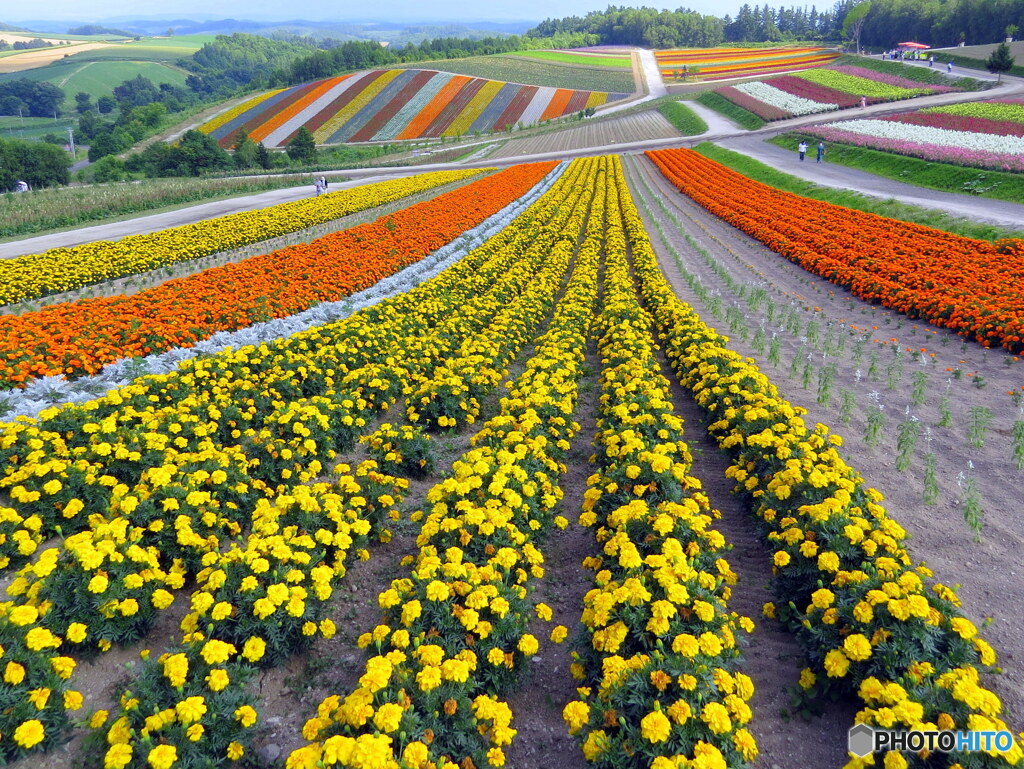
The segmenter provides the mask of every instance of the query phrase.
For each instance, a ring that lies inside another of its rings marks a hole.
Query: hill
[[[215,137],[221,146],[230,147],[243,128],[254,141],[263,141],[268,148],[286,145],[302,125],[312,131],[318,143],[325,144],[452,136],[504,130],[517,124],[530,125],[623,98],[629,94],[546,87],[494,80],[425,69],[374,69],[264,93],[226,112],[199,129]]]

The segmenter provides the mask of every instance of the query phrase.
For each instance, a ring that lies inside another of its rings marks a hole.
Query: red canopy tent
[[[931,47],[928,45],[922,44],[915,42],[902,42],[897,44],[898,48],[919,50],[928,49]]]

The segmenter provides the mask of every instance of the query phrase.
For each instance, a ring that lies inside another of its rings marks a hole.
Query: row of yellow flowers
[[[798,637],[811,660],[799,683],[812,696],[834,692],[856,694],[865,705],[855,720],[887,728],[1004,730],[999,697],[981,685],[979,673],[995,665],[996,654],[961,613],[954,589],[932,581],[928,567],[914,564],[905,546],[906,532],[885,513],[880,492],[866,487],[863,480],[838,454],[842,441],[823,425],[807,426],[801,415],[807,412],[788,403],[755,364],[725,347],[728,340],[704,324],[691,308],[677,299],[660,271],[636,209],[627,212],[626,223],[644,298],[656,319],[668,355],[682,382],[713,419],[708,429],[735,458],[729,473],[766,527],[774,552],[775,587],[781,606],[766,605],[766,614],[776,614]],[[1009,751],[974,754],[910,755],[913,765],[962,767],[1018,765],[1024,757],[1019,741]],[[888,752],[884,758],[886,769],[899,769],[909,764],[904,753]],[[874,756],[850,760],[849,769],[876,764]]]
[[[257,697],[249,684],[256,668],[279,664],[308,645],[317,634],[332,638],[336,626],[326,614],[326,606],[351,557],[369,557],[364,546],[373,528],[380,534],[382,523],[394,517],[406,482],[378,473],[374,462],[366,462],[353,471],[346,465],[336,467],[337,482],[295,486],[277,498],[261,500],[253,514],[251,531],[244,541],[225,542],[206,556],[181,627],[181,641],[157,658],[144,651],[140,669],[121,694],[114,712],[98,711],[89,718],[92,731],[86,746],[86,763],[106,769],[146,769],[159,766],[222,765],[250,754],[258,715]]]
[[[543,577],[543,556],[536,543],[550,528],[562,493],[556,482],[565,468],[561,461],[578,426],[572,419],[587,330],[596,297],[600,239],[591,235],[581,244],[573,273],[547,330],[536,342],[534,354],[501,403],[500,413],[486,423],[473,440],[473,447],[453,464],[452,474],[428,491],[429,511],[423,522],[410,575],[396,580],[378,597],[386,619],[359,642],[374,649],[357,688],[346,696],[327,697],[302,731],[309,744],[291,753],[286,764],[292,769],[323,766],[432,768],[452,761],[464,767],[505,765],[504,748],[515,738],[510,707],[498,697],[517,681],[540,642],[526,631],[531,610],[529,595],[533,580]],[[601,164],[596,161],[575,161],[586,170],[582,184],[566,188],[560,205],[572,208],[575,198],[596,195],[592,206],[599,211],[604,202],[595,182]],[[573,242],[590,228],[585,205],[576,209],[560,236]],[[562,276],[546,270],[535,279],[557,285]],[[546,606],[537,605],[538,616],[550,617]]]
[[[209,121],[201,125],[198,129],[202,133],[207,134],[211,133],[254,107],[285,90],[286,89],[276,89],[259,94],[247,100],[245,100]]]
[[[117,241],[98,241],[68,248],[57,248],[41,253],[22,256],[0,261],[0,306],[66,291],[248,245],[326,222],[369,208],[382,205],[445,184],[479,174],[479,169],[427,173],[343,190],[331,194],[228,215],[147,234],[129,236]]]
[[[685,759],[707,769],[736,766],[757,756],[756,742],[746,726],[751,717],[752,680],[738,669],[737,633],[753,631],[753,622],[727,610],[734,575],[723,555],[727,545],[722,535],[710,527],[715,516],[698,480],[688,475],[693,460],[683,437],[683,422],[674,412],[668,382],[661,373],[649,315],[640,307],[629,271],[618,203],[609,208],[603,308],[595,327],[602,366],[595,459],[599,469],[588,481],[581,523],[593,527],[601,554],[586,558],[583,565],[595,571],[595,587],[585,596],[583,617],[587,641],[573,670],[585,683],[578,691],[581,699],[569,703],[562,714],[572,734],[578,734],[586,760],[602,767],[647,767],[669,769]],[[629,192],[620,186],[621,168],[616,157],[608,183],[612,199]]]

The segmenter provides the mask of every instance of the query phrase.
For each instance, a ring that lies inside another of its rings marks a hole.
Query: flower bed
[[[321,238],[308,245],[294,246],[169,282],[130,297],[84,300],[73,304],[50,306],[36,312],[0,318],[0,349],[8,350],[8,387],[41,375],[94,373],[111,360],[190,344],[220,330],[232,330],[269,317],[282,317],[366,287],[441,246],[523,194],[553,168],[553,163],[513,168],[406,209],[388,217]]]
[[[619,208],[630,195],[621,174],[615,174],[611,194],[618,198],[608,223],[604,307],[594,326],[602,362],[600,412],[596,441],[598,471],[589,478],[580,523],[594,527],[599,554],[587,557],[583,565],[595,571],[595,586],[585,597],[583,619],[587,643],[573,667],[585,685],[578,690],[581,698],[567,704],[562,715],[590,763],[600,767],[620,767],[623,755],[635,766],[671,767],[682,761],[700,761],[709,766],[736,766],[756,758],[758,746],[746,726],[751,717],[752,680],[738,670],[737,632],[753,630],[751,621],[728,611],[727,602],[735,576],[722,556],[727,546],[721,534],[709,528],[714,515],[698,481],[688,475],[692,460],[656,355],[650,316],[639,305],[629,270]]]
[[[984,345],[1000,345],[1016,353],[1024,349],[1024,265],[1017,242],[990,244],[805,198],[751,180],[687,149],[647,153],[671,182],[701,205],[805,269],[848,289],[858,297],[953,330]]]

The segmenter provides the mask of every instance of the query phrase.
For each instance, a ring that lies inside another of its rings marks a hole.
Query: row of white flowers
[[[819,113],[839,109],[839,104],[818,102],[791,94],[761,81],[755,81],[735,86],[736,90],[740,91],[766,104],[783,110],[795,116]]]
[[[205,354],[216,353],[229,346],[234,348],[271,342],[316,327],[339,321],[366,307],[407,291],[440,273],[506,227],[555,183],[568,165],[563,161],[527,194],[428,256],[366,289],[341,300],[323,303],[291,316],[259,323],[234,331],[219,332],[191,347],[174,349],[142,358],[123,359],[107,365],[98,374],[69,381],[59,376],[41,377],[28,384],[26,388],[0,395],[0,418],[10,421],[20,416],[35,417],[41,411],[52,406],[88,401],[127,384],[134,379],[149,374],[164,374],[175,370],[180,362]]]
[[[1024,137],[1002,135],[953,130],[884,120],[860,119],[830,123],[829,127],[867,136],[924,144],[996,153],[1024,155]]]

